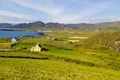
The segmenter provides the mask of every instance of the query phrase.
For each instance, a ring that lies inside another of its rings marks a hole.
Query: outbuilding
[[[18,40],[18,38],[14,37],[11,39],[11,42],[17,42]]]

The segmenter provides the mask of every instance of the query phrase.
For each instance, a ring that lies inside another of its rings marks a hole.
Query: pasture
[[[40,37],[26,38],[20,38],[18,43],[11,43],[9,39],[1,39],[0,41],[1,49],[12,49],[13,51],[5,51],[0,52],[0,79],[3,80],[51,80],[115,80],[119,80],[120,78],[120,53],[115,51],[116,50],[112,50],[105,48],[98,48],[100,49],[94,48],[90,48],[85,45],[84,46],[86,39],[78,39],[81,41],[77,43],[72,43],[68,42],[69,38],[74,36],[85,37],[90,37],[99,33],[94,32],[90,32],[82,31],[81,32],[72,30],[66,31],[51,30],[53,32],[48,33],[44,36]],[[30,52],[30,48],[38,43],[39,42],[44,48],[48,49],[48,51],[38,52]],[[52,38],[56,38],[56,40],[54,39]],[[9,46],[13,45],[12,46],[12,47]]]

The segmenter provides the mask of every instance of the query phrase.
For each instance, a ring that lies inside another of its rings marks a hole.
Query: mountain
[[[0,28],[8,28],[12,26],[12,24],[6,23],[0,23]]]
[[[44,27],[45,25],[45,23],[40,21],[35,22],[31,23],[30,22],[31,27],[35,27],[39,26],[40,27]]]
[[[46,26],[49,27],[63,27],[76,28],[86,28],[93,27],[95,25],[93,24],[84,23],[74,24],[64,24],[49,22],[51,23],[47,23]]]
[[[46,27],[65,27],[65,24],[56,23],[50,22],[46,24]]]
[[[38,22],[29,23],[25,23],[17,24],[12,27],[16,28],[20,28],[33,27],[44,27],[45,25],[46,24],[40,21],[36,21]]]
[[[81,28],[85,28],[92,27],[95,25],[93,24],[82,23],[78,24],[66,24],[56,23],[50,22],[45,24],[45,23],[41,21],[36,21],[38,22],[26,23],[22,23],[13,25],[8,23],[0,23],[0,28],[7,28],[5,27],[10,28],[20,28],[33,27],[52,27],[57,28],[68,27]]]
[[[15,25],[8,23],[0,23],[0,28],[20,28],[35,27],[43,27],[58,28],[62,28],[66,27],[73,28],[88,29],[91,28],[95,29],[98,28],[113,29],[120,29],[120,21],[114,22],[106,22],[93,24],[89,23],[83,23],[73,24],[69,24],[55,23],[51,22],[47,23],[45,23],[41,21],[37,21],[35,22],[27,23],[13,24]]]
[[[120,21],[115,21],[117,22],[108,22],[98,23],[94,25],[94,27],[99,28],[112,29],[120,29]]]

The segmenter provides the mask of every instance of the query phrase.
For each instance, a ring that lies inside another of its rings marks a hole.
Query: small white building
[[[43,48],[42,47],[39,43],[37,44],[35,45],[37,46],[33,46],[30,51],[41,52]]]
[[[11,39],[11,42],[17,42],[18,40],[19,39],[15,37]]]

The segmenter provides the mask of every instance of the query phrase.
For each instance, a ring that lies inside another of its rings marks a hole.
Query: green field
[[[46,35],[41,37],[27,38],[20,38],[19,42],[15,43],[11,43],[9,39],[0,39],[0,48],[3,49],[12,49],[12,51],[1,51],[0,54],[0,80],[119,80],[120,78],[120,52],[115,51],[114,49],[110,49],[107,47],[103,47],[104,45],[103,41],[106,41],[107,45],[111,45],[114,48],[113,44],[112,44],[115,40],[119,38],[119,35],[115,37],[114,41],[112,41],[112,38],[113,37],[105,38],[103,33],[103,35],[99,35],[99,33],[93,32],[84,31],[74,30],[60,31],[62,30],[53,29],[51,33],[47,33]],[[48,49],[48,51],[38,52],[30,52],[30,48],[38,43],[39,42],[44,48]],[[79,39],[81,41],[77,43],[71,43],[67,41],[71,38],[68,38],[73,36],[88,37],[89,37],[87,40]],[[110,36],[114,36],[114,32],[113,34],[105,33]],[[107,39],[111,40],[112,42],[109,44],[109,41],[107,42]],[[97,42],[97,41],[96,38],[101,40],[101,42]],[[54,41],[53,38],[57,38]],[[94,44],[93,40],[96,40]],[[120,33],[116,33],[115,34],[119,34]],[[12,44],[12,48],[10,47]],[[92,42],[93,44],[90,43]]]

